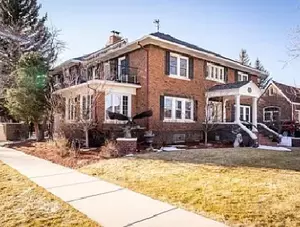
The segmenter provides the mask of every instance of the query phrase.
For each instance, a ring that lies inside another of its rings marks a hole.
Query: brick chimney
[[[107,46],[109,46],[118,42],[122,40],[122,37],[120,36],[120,32],[114,30],[112,31],[111,32],[111,36],[110,34],[109,39],[106,45]]]

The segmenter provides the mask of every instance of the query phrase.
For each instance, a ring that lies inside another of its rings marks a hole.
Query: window
[[[279,107],[265,107],[263,110],[263,118],[264,122],[269,122],[276,121],[280,120],[280,111]]]
[[[188,57],[183,56],[178,54],[172,53],[170,53],[170,75],[173,76],[181,78],[187,78],[189,77],[188,72]]]
[[[110,94],[106,95],[105,100],[105,109],[107,113],[107,111],[119,113],[123,114],[127,116],[131,116],[131,96],[129,95],[117,94],[113,93],[115,94]],[[110,120],[107,114],[106,115],[106,120]]]
[[[93,109],[92,111],[93,105],[93,103],[94,99],[93,101],[94,96],[92,95],[88,95],[86,96],[82,96],[81,105],[81,109],[82,119],[85,120],[90,120],[92,119],[92,115]]]
[[[275,93],[275,91],[273,87],[271,86],[269,89],[269,96],[273,96]]]
[[[222,120],[222,103],[220,102],[209,101],[207,109],[208,119],[209,122],[221,122]]]
[[[78,119],[79,115],[78,112],[79,114],[80,102],[80,96],[76,96],[78,97],[72,98],[67,99],[67,118],[69,121],[73,121]]]
[[[193,121],[193,107],[194,103],[193,100],[188,99],[184,98],[170,97],[165,96],[167,97],[164,97],[164,120],[167,121],[173,121],[177,122],[188,121]]]
[[[245,121],[250,122],[251,117],[250,112],[250,106],[245,106],[241,105],[240,108],[240,119],[241,121]]]
[[[123,82],[128,81],[127,68],[127,64],[126,57],[124,56],[118,59],[118,79],[122,81]]]
[[[176,108],[175,112],[176,110],[175,118],[178,119],[182,119],[182,101],[180,100],[175,100]]]
[[[296,122],[299,123],[300,121],[300,110],[296,110],[295,113],[295,117],[294,117]]]
[[[224,67],[218,66],[211,63],[207,63],[207,79],[219,82],[225,82],[225,72]]]
[[[172,102],[173,102],[172,98],[165,97],[167,98],[165,98],[164,107],[164,118],[167,119],[171,119],[172,117]]]
[[[237,77],[238,81],[248,81],[248,74],[242,72],[238,72],[238,79]]]

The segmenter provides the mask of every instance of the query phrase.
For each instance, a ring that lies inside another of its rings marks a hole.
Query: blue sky
[[[134,0],[123,1],[117,0],[112,1],[90,0],[41,0],[43,13],[48,12],[49,23],[62,30],[61,37],[67,44],[67,48],[60,57],[60,61],[92,52],[103,47],[106,42],[111,30],[120,31],[122,35],[132,41],[156,30],[152,20],[159,18],[161,22],[161,32],[167,33],[175,37],[237,60],[241,48],[246,48],[253,63],[258,56],[265,67],[270,71],[271,75],[275,80],[293,85],[300,85],[300,57],[290,62],[287,47],[297,25],[300,25],[300,2],[295,0],[278,0],[274,1],[268,0],[263,1],[255,0],[248,1],[230,0],[192,0],[180,1],[154,0],[150,1]],[[290,63],[284,67],[286,60]]]

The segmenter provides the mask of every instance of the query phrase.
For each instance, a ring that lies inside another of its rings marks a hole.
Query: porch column
[[[236,95],[235,98],[235,121],[236,123],[240,122],[240,95]]]
[[[223,108],[222,106],[223,110],[222,108],[223,112],[223,119],[222,117],[223,122],[226,122],[226,105],[227,99],[224,99],[223,97]]]
[[[256,127],[253,127],[252,131],[257,132],[257,127],[256,129],[257,125],[257,104],[258,98],[254,97],[252,99],[252,124]]]

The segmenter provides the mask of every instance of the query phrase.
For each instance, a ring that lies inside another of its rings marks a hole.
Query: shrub
[[[100,155],[106,158],[113,158],[120,157],[120,154],[118,150],[116,142],[112,140],[106,140],[104,146],[101,147],[100,151]]]

